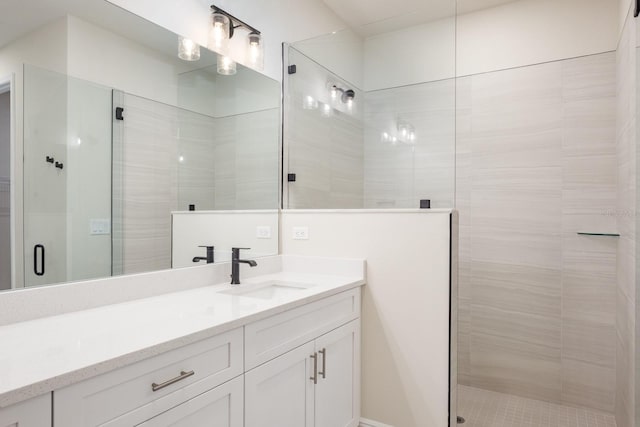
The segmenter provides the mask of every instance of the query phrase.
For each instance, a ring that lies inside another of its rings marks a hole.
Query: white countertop
[[[364,275],[333,275],[285,271],[246,279],[241,286],[271,281],[314,284],[310,288],[297,291],[293,295],[270,299],[262,299],[220,293],[220,291],[238,287],[226,284],[203,287],[12,324],[0,327],[0,407],[5,407],[19,402],[113,370],[144,359],[221,333],[270,316],[365,284]]]

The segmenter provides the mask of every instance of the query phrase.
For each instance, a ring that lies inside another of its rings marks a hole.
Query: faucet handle
[[[232,255],[236,257],[239,257],[240,251],[243,250],[249,250],[252,248],[246,248],[232,247]]]

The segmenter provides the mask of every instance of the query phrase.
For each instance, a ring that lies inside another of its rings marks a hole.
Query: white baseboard
[[[360,427],[394,427],[392,426],[375,421],[367,419],[361,418],[360,421]]]

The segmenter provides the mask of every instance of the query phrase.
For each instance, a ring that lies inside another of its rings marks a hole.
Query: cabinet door
[[[243,427],[243,377],[240,376],[192,399],[178,406],[139,425],[141,427]]]
[[[314,384],[312,378],[314,371],[314,361],[310,356],[314,355],[314,343],[310,342],[245,373],[245,427],[313,427]]]
[[[0,427],[51,427],[52,423],[51,414],[51,394],[49,393],[9,407],[0,409]]]
[[[358,427],[360,417],[360,321],[356,320],[327,334],[320,337],[316,340],[316,352],[318,352],[318,364],[319,377],[315,392],[315,427]]]

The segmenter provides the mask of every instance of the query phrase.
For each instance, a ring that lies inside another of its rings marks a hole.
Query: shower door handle
[[[45,248],[42,244],[38,244],[34,246],[34,274],[37,276],[43,276],[45,273]],[[38,261],[38,253],[40,253],[40,263]],[[40,264],[40,269],[39,266],[38,264]]]

